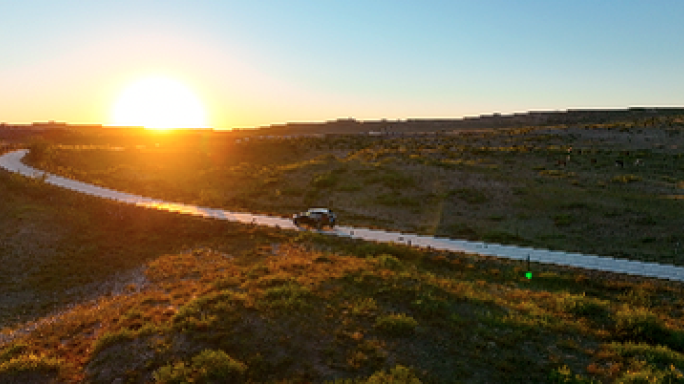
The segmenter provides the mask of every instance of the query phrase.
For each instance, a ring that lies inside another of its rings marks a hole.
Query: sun
[[[141,79],[125,88],[114,105],[112,113],[112,124],[118,126],[143,126],[150,129],[197,128],[207,128],[206,114],[202,103],[188,87],[173,79],[160,76],[154,76]]]

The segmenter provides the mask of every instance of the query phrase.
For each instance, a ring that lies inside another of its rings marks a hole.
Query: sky
[[[483,114],[590,108],[626,108],[636,106],[684,106],[684,0],[443,0],[280,0],[108,1],[0,0],[0,122],[21,123],[52,120],[74,123],[112,124],[112,109],[127,86],[146,76],[165,76],[183,84],[200,100],[206,111],[208,125],[217,129],[256,127],[289,122],[308,122],[352,118],[363,120],[426,118],[456,118]]]

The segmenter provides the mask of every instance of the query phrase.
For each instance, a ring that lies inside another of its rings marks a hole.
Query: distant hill
[[[422,119],[366,121],[360,121],[353,119],[342,119],[320,123],[290,123],[259,128],[259,133],[274,135],[301,134],[349,134],[367,132],[432,132],[471,129],[485,129],[512,128],[530,126],[571,124],[600,124],[625,121],[634,121],[677,116],[684,116],[684,108],[636,108],[605,110],[598,109],[555,111],[536,111],[506,115],[496,114],[456,119]]]

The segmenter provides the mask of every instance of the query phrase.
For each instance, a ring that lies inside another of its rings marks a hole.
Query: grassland
[[[134,193],[207,206],[287,216],[309,206],[330,206],[339,212],[342,223],[457,238],[515,244],[683,265],[684,219],[679,198],[684,193],[684,160],[680,149],[684,146],[684,125],[680,119],[662,121],[550,127],[435,135],[369,137],[357,135],[322,138],[254,139],[242,142],[198,140],[183,144],[161,140],[144,148],[129,145],[113,150],[53,146],[41,159],[33,159],[33,165],[70,177]]]
[[[525,279],[526,265],[513,261],[416,249],[232,224],[125,206],[53,188],[38,181],[0,172],[1,278],[0,382],[218,382],[495,383],[684,382],[684,284],[545,265],[532,265],[533,279]],[[676,194],[682,171],[674,148],[639,149],[640,168],[615,168],[614,159],[634,158],[616,138],[582,148],[582,138],[572,142],[573,151],[596,151],[557,168],[557,159],[566,159],[571,127],[508,132],[504,134],[376,140],[362,137],[262,141],[198,148],[167,144],[117,151],[56,146],[66,142],[35,142],[32,162],[42,168],[116,188],[172,200],[285,215],[304,206],[332,203],[347,223],[531,244],[569,246],[581,225],[611,226],[592,239],[611,240],[602,249],[623,252],[625,257],[672,257],[659,241],[672,241],[682,234],[659,222],[681,223],[672,211],[682,202],[662,197]],[[637,129],[615,126],[586,129],[592,134],[644,140]],[[568,237],[556,243],[533,236],[535,227],[544,233],[562,233]],[[529,142],[530,151],[501,149],[507,139]],[[459,218],[441,218],[434,227],[420,229],[439,210]],[[644,236],[651,230],[658,241],[635,241],[617,229]],[[465,143],[462,151],[437,149],[437,142]],[[680,133],[661,130],[674,146]],[[586,239],[574,247],[591,247]],[[507,227],[514,217],[520,227]]]

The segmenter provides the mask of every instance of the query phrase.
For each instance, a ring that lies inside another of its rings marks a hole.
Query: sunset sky
[[[320,121],[351,117],[362,120],[421,118],[451,118],[484,114],[579,108],[624,108],[632,106],[684,106],[684,0],[536,0],[459,0],[235,1],[72,1],[0,0],[0,122],[20,123],[51,120],[78,123],[113,124],[112,111],[121,94],[130,84],[148,76],[165,76],[189,88],[205,108],[208,125],[216,128],[251,127],[298,121]]]

